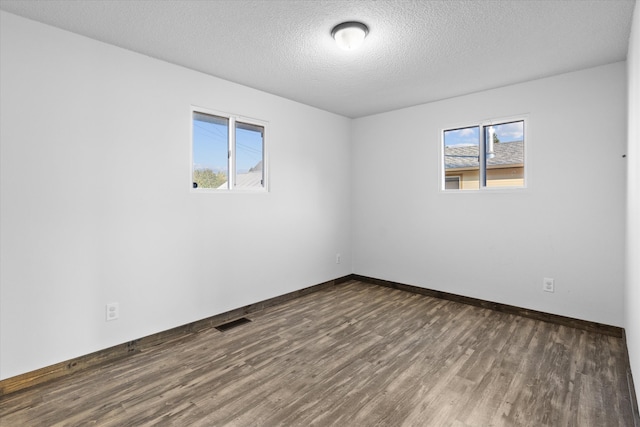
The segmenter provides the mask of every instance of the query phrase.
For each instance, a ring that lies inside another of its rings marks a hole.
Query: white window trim
[[[466,122],[462,124],[459,123],[444,127],[440,129],[438,139],[440,142],[440,150],[438,170],[439,175],[438,184],[438,192],[444,194],[467,194],[490,193],[514,193],[526,191],[531,186],[530,175],[531,164],[529,154],[530,154],[531,114],[527,113],[518,115],[505,117]],[[445,190],[445,176],[446,172],[444,166],[445,151],[444,146],[444,132],[450,130],[479,126],[484,127],[517,121],[524,121],[524,131],[523,135],[524,141],[524,185],[516,187],[479,187],[478,189],[456,190]]]
[[[190,164],[188,169],[189,173],[189,187],[191,193],[241,194],[244,193],[269,193],[269,170],[267,132],[268,122],[258,119],[237,115],[227,113],[202,107],[192,105],[190,109],[189,122],[190,129],[189,150],[189,156]],[[229,120],[229,143],[228,147],[229,153],[227,161],[229,188],[224,189],[202,188],[193,188],[193,118],[194,112],[206,114],[225,118]],[[236,122],[244,123],[259,126],[264,129],[263,140],[263,186],[259,188],[255,187],[251,187],[235,188],[236,173],[235,154],[235,126]]]

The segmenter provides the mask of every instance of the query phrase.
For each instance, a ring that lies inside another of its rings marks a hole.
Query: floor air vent
[[[224,332],[228,330],[239,326],[247,323],[251,322],[251,320],[243,317],[224,324],[219,325],[215,327],[218,331]]]

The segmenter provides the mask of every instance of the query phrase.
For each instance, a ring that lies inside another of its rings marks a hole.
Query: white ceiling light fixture
[[[332,37],[336,40],[337,45],[344,50],[353,50],[361,46],[368,33],[368,28],[365,24],[358,22],[351,21],[349,22],[345,22],[335,26],[331,32]]]

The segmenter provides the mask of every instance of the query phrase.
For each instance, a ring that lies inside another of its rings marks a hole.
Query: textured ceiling
[[[359,1],[355,0],[187,1],[26,1],[0,0],[0,9],[134,51],[349,117],[358,117],[626,59],[634,0],[514,1]],[[334,25],[349,20],[358,20],[370,26],[369,34],[360,50],[350,52],[339,49],[329,34]]]

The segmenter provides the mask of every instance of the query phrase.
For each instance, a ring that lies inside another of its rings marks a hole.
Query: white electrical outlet
[[[110,321],[115,320],[119,318],[119,304],[117,303],[110,303],[106,304],[106,321]]]
[[[544,278],[543,281],[543,291],[553,293],[555,289],[555,285],[554,280],[553,278]]]
[[[338,253],[336,255],[336,264],[340,264],[341,262],[341,255],[342,254]]]

